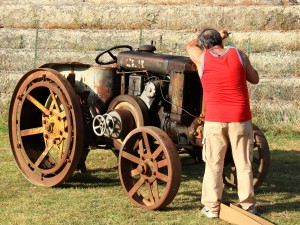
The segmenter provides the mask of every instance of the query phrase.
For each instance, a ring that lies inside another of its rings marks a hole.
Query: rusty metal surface
[[[171,102],[171,113],[170,117],[172,121],[175,121],[181,124],[182,120],[183,101],[184,95],[184,76],[182,73],[174,72],[172,73],[171,74],[171,78],[170,87],[171,85],[170,91],[172,93],[169,93]]]
[[[108,105],[112,98],[120,94],[121,88],[121,77],[116,74],[116,66],[93,66],[79,63],[75,62],[69,63],[56,63],[46,64],[41,67],[48,67],[54,69],[60,73],[69,80],[72,85],[71,79],[72,81],[74,78],[74,87],[78,93],[88,93],[87,100],[92,112],[94,115],[100,112],[102,113],[107,109]]]
[[[116,70],[117,69],[113,68],[108,69],[107,67],[94,66],[89,68],[80,78],[78,76],[77,80],[82,80],[82,83],[78,86],[82,86],[86,87],[86,85],[92,89],[101,100],[103,104],[107,104],[109,100],[110,100],[120,94],[120,90],[121,86],[120,85],[121,77],[116,75]]]
[[[143,69],[158,73],[165,74],[169,74],[173,71],[183,72],[184,71],[192,71],[196,72],[197,70],[195,64],[188,57],[180,56],[165,55],[161,54],[144,52],[126,51],[127,52],[122,52],[118,54],[117,66],[121,68],[127,69],[138,70]]]
[[[197,73],[190,73],[172,72],[170,75],[170,82],[169,93],[171,104],[171,113],[170,117],[172,121],[176,121],[179,124],[189,126],[194,119],[194,118],[199,116],[201,111],[202,99],[202,87]]]
[[[129,134],[124,140],[119,157],[119,175],[124,191],[131,202],[139,207],[151,210],[155,210],[166,206],[173,200],[177,193],[181,182],[181,162],[176,148],[172,141],[165,132],[158,128],[154,127],[143,127],[137,128],[131,132]]]
[[[141,99],[135,96],[127,95],[120,95],[113,99],[108,108],[108,111],[119,110],[126,110],[130,112],[132,116],[134,121],[134,125],[133,126],[134,128],[143,126],[148,125],[149,121],[148,115],[148,111],[147,107]],[[114,147],[119,150],[121,146],[123,138],[119,138],[121,139],[113,139]],[[122,121],[122,123],[126,123],[126,121]]]
[[[10,107],[9,128],[9,133],[12,150],[17,163],[24,176],[31,182],[38,185],[49,186],[55,186],[67,180],[73,173],[76,168],[81,154],[83,143],[83,120],[79,101],[72,87],[66,79],[55,71],[50,69],[38,69],[29,72],[21,78],[13,94]]]
[[[114,121],[114,126],[112,127],[111,138],[115,138],[119,139],[122,138],[124,139],[129,132],[134,129],[136,125],[135,124],[134,118],[130,111],[129,111],[123,108],[119,109],[116,109],[109,112],[107,113],[110,115],[111,115]]]

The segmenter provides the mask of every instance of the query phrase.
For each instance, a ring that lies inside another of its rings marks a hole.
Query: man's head
[[[209,49],[215,46],[219,46],[222,47],[222,38],[220,34],[217,30],[209,28],[205,29],[199,34],[198,39],[199,47],[203,49],[203,48],[208,49]]]

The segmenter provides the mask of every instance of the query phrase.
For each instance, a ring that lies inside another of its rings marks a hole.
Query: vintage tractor
[[[196,161],[201,162],[201,143],[199,136],[203,124],[199,123],[199,117],[202,107],[202,88],[195,65],[188,57],[180,56],[157,54],[153,45],[146,45],[134,50],[131,46],[124,45],[114,47],[101,53],[96,58],[96,62],[100,65],[89,65],[75,62],[65,63],[50,63],[28,72],[20,79],[12,96],[9,115],[9,133],[12,150],[18,166],[26,179],[35,184],[49,187],[58,185],[68,180],[79,165],[83,163],[90,148],[111,149],[118,158],[119,176],[124,190],[130,201],[139,207],[152,210],[161,208],[169,204],[177,194],[181,180],[181,165],[180,154],[184,153],[193,157]],[[254,157],[253,170],[255,187],[260,186],[267,174],[270,160],[269,148],[266,138],[260,129],[254,125]],[[233,186],[237,183],[234,163],[228,150],[224,168],[224,183]]]

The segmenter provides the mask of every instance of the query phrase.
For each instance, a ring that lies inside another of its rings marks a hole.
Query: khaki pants
[[[214,212],[219,212],[222,197],[223,187],[223,170],[225,154],[229,143],[230,142],[232,149],[232,153],[237,172],[238,194],[241,206],[245,209],[247,209],[255,204],[255,200],[253,184],[252,166],[251,165],[253,157],[253,130],[251,121],[244,122],[232,122],[228,123],[218,122],[205,122],[204,127],[204,133],[202,157],[206,164],[205,167],[205,172],[203,180],[202,193],[202,197],[201,201],[203,205],[207,206]]]

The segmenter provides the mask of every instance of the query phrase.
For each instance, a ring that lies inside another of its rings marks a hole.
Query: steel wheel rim
[[[24,176],[31,182],[37,185],[50,186],[58,185],[68,179],[74,171],[78,163],[81,154],[83,142],[83,137],[79,133],[83,132],[83,126],[80,105],[79,101],[73,89],[66,79],[57,72],[50,69],[37,69],[25,74],[19,82],[12,97],[10,109],[9,131],[12,149],[15,159]]]
[[[255,142],[254,143],[254,147],[257,151],[254,152],[253,159],[254,168],[253,169],[253,183],[255,188],[259,187],[263,182],[267,176],[270,164],[270,153],[268,143],[266,138],[261,130],[255,125],[253,125],[254,138]]]
[[[177,150],[172,141],[165,132],[155,127],[140,127],[132,131],[125,139],[122,145],[121,151],[119,155],[119,176],[125,193],[132,203],[139,207],[150,210],[154,210],[162,208],[172,202],[178,191],[181,180],[181,166],[179,156]]]

